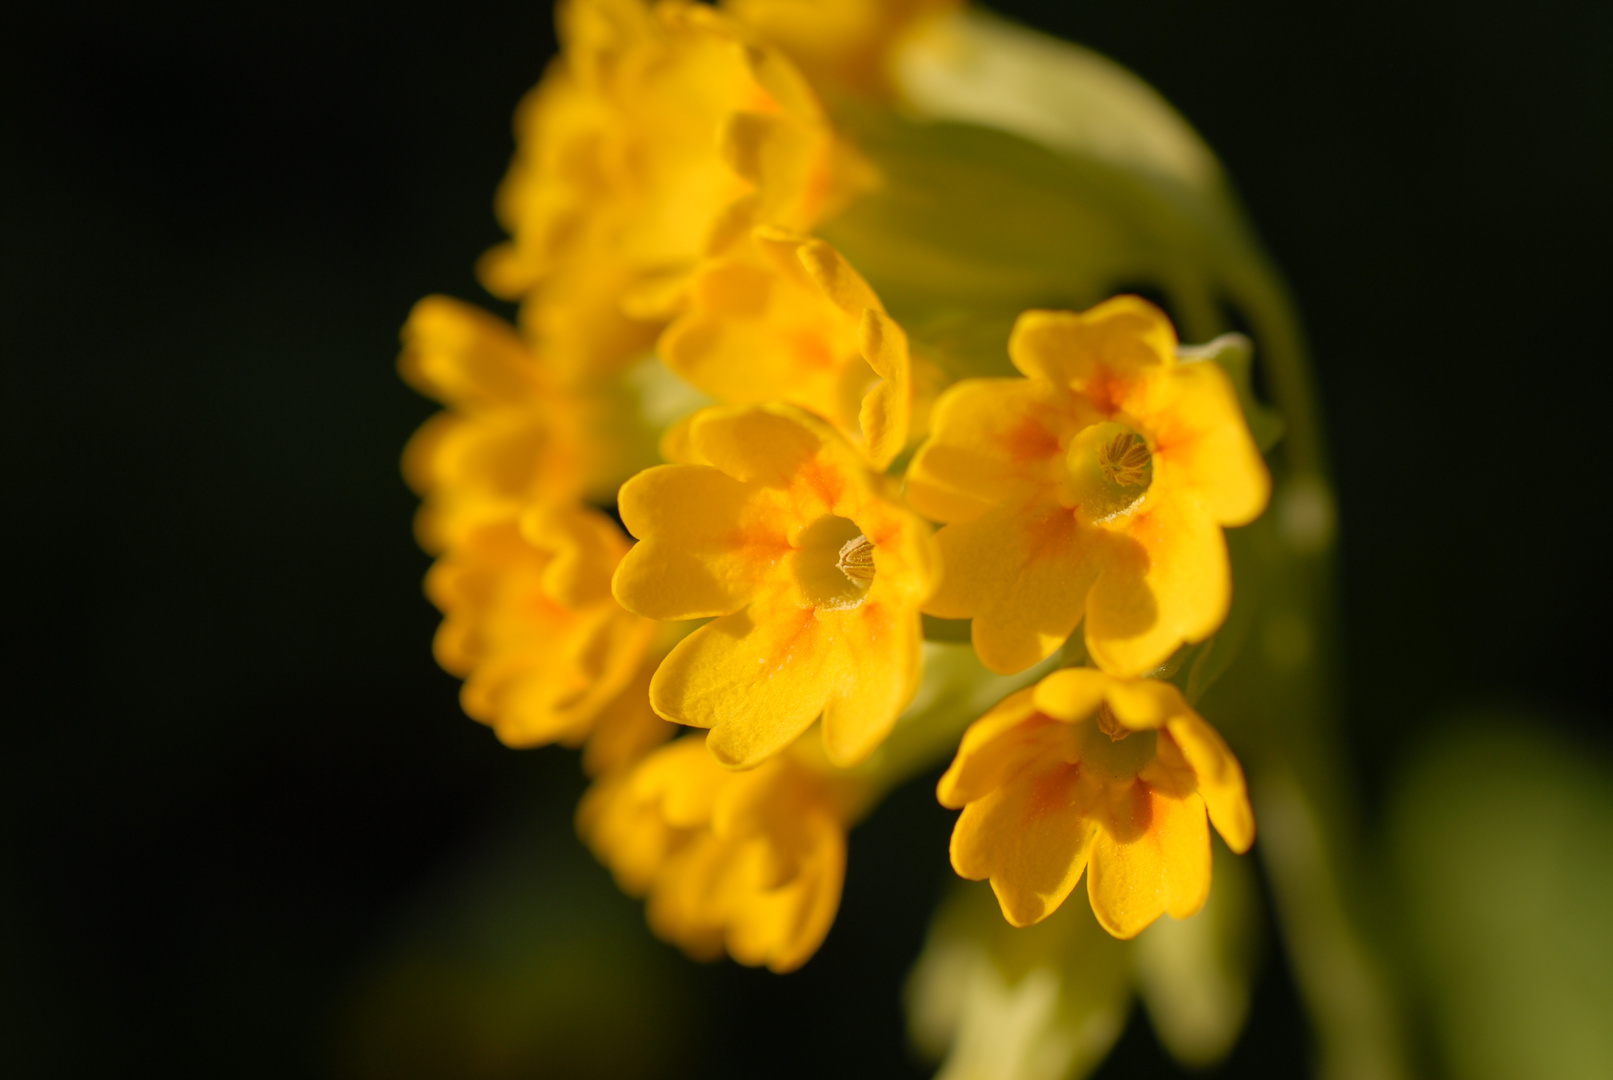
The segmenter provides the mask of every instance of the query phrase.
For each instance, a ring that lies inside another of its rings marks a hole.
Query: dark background
[[[570,890],[633,927],[639,915],[569,838],[568,813],[582,782],[565,752],[511,753],[457,711],[456,685],[429,660],[433,625],[396,460],[406,436],[432,410],[394,377],[397,330],[413,300],[433,290],[484,301],[470,267],[498,235],[489,202],[510,150],[509,113],[554,48],[546,3],[204,5],[161,1],[117,10],[66,3],[8,18],[0,76],[0,326],[4,336],[10,698],[0,791],[0,1071],[9,1076],[108,1076],[155,1064],[175,1076],[357,1076],[355,1003],[396,942],[437,918],[489,846],[531,854],[538,896]],[[1480,698],[1542,702],[1581,743],[1609,745],[1602,673],[1609,591],[1607,288],[1613,160],[1610,6],[1547,3],[998,3],[997,7],[1110,54],[1161,89],[1218,150],[1296,292],[1312,334],[1341,493],[1349,713],[1365,792],[1375,800],[1402,741],[1434,710]],[[733,966],[654,968],[675,989],[668,1060],[695,1075],[920,1074],[900,1040],[899,986],[942,881],[948,819],[917,784],[855,834],[843,912],[820,957],[786,981]],[[1294,1076],[1307,1056],[1303,1020],[1276,954],[1228,1074]],[[1104,1075],[1165,1071],[1143,1020],[1135,1019]]]

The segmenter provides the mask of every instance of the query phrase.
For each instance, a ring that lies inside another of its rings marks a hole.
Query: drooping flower
[[[1254,840],[1254,823],[1240,766],[1218,734],[1188,706],[1176,687],[1160,681],[1116,679],[1090,667],[1058,670],[1035,686],[1010,696],[970,727],[937,790],[942,805],[962,810],[951,839],[953,869],[971,881],[989,878],[1006,919],[1015,926],[1033,925],[1061,905],[1085,872],[1090,903],[1101,924],[1116,937],[1131,938],[1165,912],[1180,920],[1201,908],[1210,888],[1211,847],[1206,816],[1234,852],[1243,853]]]
[[[762,227],[725,255],[703,265],[691,282],[689,308],[662,335],[657,352],[670,369],[721,401],[745,404],[781,400],[800,406],[831,422],[841,434],[861,448],[876,467],[883,468],[902,448],[907,438],[912,391],[911,366],[905,335],[858,273],[829,244],[773,227]]]
[[[919,607],[934,588],[939,569],[929,528],[901,503],[891,480],[872,471],[856,451],[825,423],[788,405],[712,407],[688,424],[685,443],[694,461],[647,469],[623,485],[618,498],[622,521],[639,541],[616,571],[613,588],[623,607],[658,620],[718,617],[673,648],[649,687],[654,709],[668,720],[713,729],[707,745],[722,763],[747,768],[787,745],[821,715],[826,755],[838,766],[861,760],[882,740],[919,685],[922,630]]]
[[[563,51],[517,113],[517,153],[498,194],[498,212],[513,240],[491,251],[482,264],[483,281],[498,295],[529,300],[523,318],[566,372],[608,371],[619,367],[652,341],[682,279],[698,260],[762,221],[807,228],[832,204],[842,183],[833,136],[810,87],[783,55],[752,40],[734,21],[703,4],[674,0],[649,6],[641,0],[567,0],[556,6]]]
[[[449,406],[419,428],[404,453],[404,476],[424,500],[416,522],[417,534],[426,550],[437,553],[483,524],[512,521],[535,499],[559,505],[608,491],[632,459],[634,436],[611,414],[618,408],[607,394],[562,385],[507,323],[475,307],[438,295],[417,302],[402,332],[401,374],[416,390]]]
[[[491,726],[500,740],[516,748],[557,742],[576,746],[593,732],[601,714],[612,709],[639,671],[656,626],[622,609],[611,596],[609,580],[628,544],[612,521],[596,511],[536,504],[519,518],[476,527],[433,565],[425,580],[428,595],[445,616],[433,645],[442,668],[465,679],[460,699],[467,715]],[[614,742],[638,749],[661,738],[624,702],[606,725]],[[606,763],[627,756],[626,750],[603,750]]]
[[[704,748],[705,737],[693,734],[655,751],[633,768],[606,774],[587,793],[577,812],[578,831],[628,894],[647,897],[646,915],[654,932],[699,959],[713,959],[725,950],[740,963],[786,972],[802,965],[820,946],[836,914],[845,870],[845,832],[850,798],[809,745],[778,754],[754,770],[735,772],[722,768]]]
[[[1179,362],[1175,332],[1162,312],[1142,299],[1120,296],[1082,314],[1031,310],[1018,318],[1009,345],[1010,357],[1026,379],[964,379],[942,394],[931,416],[931,435],[908,469],[907,495],[921,513],[948,524],[938,534],[948,577],[925,611],[948,618],[973,618],[972,639],[985,664],[998,672],[1020,671],[1056,650],[1084,618],[1087,651],[1097,665],[1119,675],[1140,675],[1161,665],[1181,644],[1206,639],[1224,621],[1231,595],[1230,569],[1222,528],[1251,522],[1266,506],[1270,477],[1251,438],[1229,377],[1211,361]]]

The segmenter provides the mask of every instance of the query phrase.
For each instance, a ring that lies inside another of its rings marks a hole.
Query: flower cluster
[[[848,828],[896,778],[955,752],[937,794],[958,816],[950,856],[959,876],[990,880],[1008,922],[1023,927],[1049,916],[1085,874],[1092,910],[1112,936],[1130,939],[1163,913],[1183,919],[1203,906],[1210,886],[1211,824],[1238,853],[1253,843],[1253,822],[1238,761],[1169,677],[1174,657],[1213,636],[1227,617],[1233,585],[1224,529],[1250,523],[1264,510],[1270,482],[1232,379],[1215,361],[1182,349],[1164,311],[1133,295],[1110,298],[1083,312],[1016,305],[1012,328],[964,309],[936,318],[922,279],[861,274],[834,239],[837,221],[897,185],[862,117],[890,106],[897,53],[958,6],[937,0],[736,0],[721,10],[686,0],[564,0],[557,8],[563,50],[517,114],[517,152],[496,204],[510,236],[480,267],[489,290],[520,305],[517,326],[442,297],[422,300],[405,327],[404,377],[447,407],[410,442],[404,471],[424,500],[417,532],[436,560],[426,590],[444,615],[436,656],[464,685],[464,710],[512,746],[583,745],[593,784],[579,811],[578,830],[628,893],[645,896],[651,927],[692,954],[792,970],[820,947],[839,903]],[[960,733],[923,694],[926,629],[1021,686]],[[971,360],[953,344],[991,336],[1013,365]],[[661,745],[675,724],[710,730]],[[925,753],[879,753],[898,740]]]

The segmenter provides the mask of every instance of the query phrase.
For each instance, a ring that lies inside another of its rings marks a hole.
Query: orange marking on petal
[[[808,369],[833,370],[839,366],[837,359],[824,336],[809,330],[797,330],[788,337],[790,351],[801,366]]]
[[[797,483],[811,491],[828,507],[833,507],[838,504],[844,488],[844,478],[837,470],[827,465],[820,459],[813,459],[802,466],[798,474]]]
[[[1073,789],[1079,773],[1079,765],[1072,765],[1056,769],[1036,781],[1029,804],[1030,813],[1038,817],[1043,817],[1066,810],[1071,805]]]
[[[1001,444],[1014,461],[1023,462],[1047,458],[1060,453],[1059,439],[1034,417],[1027,416],[1002,436]]]
[[[1121,401],[1130,391],[1130,381],[1116,376],[1107,369],[1100,366],[1083,388],[1082,393],[1095,408],[1107,417],[1113,417],[1119,410]]]

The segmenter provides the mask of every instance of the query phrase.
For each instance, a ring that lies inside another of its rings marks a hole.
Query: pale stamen
[[[859,535],[846,543],[840,550],[836,564],[838,569],[848,577],[865,585],[875,578],[874,546],[865,536]]]

